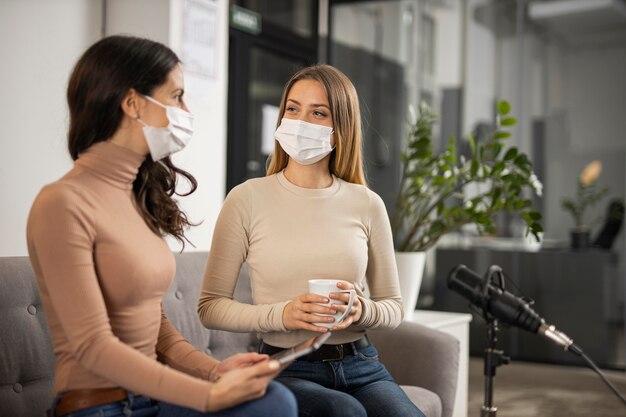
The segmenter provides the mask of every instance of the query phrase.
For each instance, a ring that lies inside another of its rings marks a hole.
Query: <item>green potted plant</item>
[[[590,224],[585,221],[585,211],[595,205],[608,194],[608,188],[597,186],[597,180],[602,170],[602,165],[600,161],[596,160],[587,165],[581,173],[578,179],[576,196],[573,198],[561,198],[561,204],[562,208],[569,212],[572,216],[576,225],[571,232],[571,247],[575,249],[581,249],[589,246],[590,237]]]
[[[425,259],[425,251],[434,246],[441,237],[467,224],[475,224],[480,234],[496,232],[495,215],[500,212],[519,213],[527,226],[527,234],[532,234],[538,242],[543,229],[540,223],[541,214],[533,209],[531,199],[525,195],[535,193],[541,196],[542,186],[532,169],[532,164],[527,155],[512,146],[508,147],[504,144],[511,135],[507,129],[516,124],[516,119],[510,116],[510,105],[505,101],[500,101],[497,106],[496,128],[485,141],[479,142],[469,135],[469,157],[458,156],[456,139],[451,137],[445,149],[439,153],[433,152],[432,131],[437,118],[432,109],[423,103],[420,107],[418,117],[411,127],[406,148],[401,157],[403,166],[400,189],[391,222],[393,231],[402,293],[405,303],[405,314],[410,313],[415,307]],[[404,267],[413,264],[417,268],[417,272],[403,272]]]

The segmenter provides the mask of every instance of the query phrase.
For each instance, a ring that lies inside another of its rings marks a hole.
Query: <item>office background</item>
[[[0,154],[0,193],[3,205],[0,220],[0,256],[26,256],[25,225],[30,206],[40,187],[58,178],[72,166],[65,146],[67,119],[65,90],[70,71],[81,52],[104,35],[123,33],[145,36],[166,43],[189,61],[186,69],[187,99],[197,121],[197,131],[188,148],[173,158],[198,178],[197,193],[180,201],[192,220],[202,224],[190,230],[191,250],[209,250],[213,226],[227,190],[247,178],[262,174],[267,152],[260,139],[263,123],[259,115],[264,105],[276,105],[284,81],[299,66],[318,61],[334,63],[353,79],[362,98],[364,116],[366,167],[372,187],[383,196],[389,208],[399,170],[399,153],[407,130],[408,108],[426,100],[442,114],[441,142],[453,133],[462,139],[470,131],[478,132],[493,123],[495,100],[508,99],[519,121],[510,142],[531,156],[544,187],[543,198],[537,202],[544,215],[544,248],[567,248],[572,221],[560,207],[560,198],[574,194],[578,174],[589,161],[600,159],[604,167],[598,183],[609,188],[611,197],[624,199],[626,188],[626,17],[624,1],[596,0],[570,2],[597,6],[588,13],[547,17],[531,10],[568,1],[478,0],[316,1],[190,0],[0,0],[0,65],[2,146]],[[623,326],[623,310],[625,245],[623,230],[612,248],[617,257],[609,273],[610,285],[602,290],[611,302],[614,326]],[[514,218],[503,218],[500,238],[487,242],[493,250],[510,244],[513,250],[526,251],[519,220]],[[256,34],[232,26],[231,8],[234,4],[260,14],[263,30]],[[196,15],[211,23],[210,33],[198,33],[208,44],[193,46],[193,34],[186,32]],[[623,367],[623,330],[615,348],[622,352],[612,365]],[[594,208],[590,218],[603,216],[608,199]],[[199,52],[211,57],[207,65],[190,61]],[[571,278],[589,280],[590,285],[603,285],[599,275]],[[425,282],[425,293],[435,291],[433,280]]]

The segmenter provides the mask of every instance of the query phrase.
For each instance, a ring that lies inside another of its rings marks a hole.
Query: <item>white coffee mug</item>
[[[309,293],[320,295],[329,298],[329,303],[318,303],[324,306],[347,304],[340,300],[330,299],[330,293],[350,293],[350,299],[347,305],[347,309],[343,312],[338,311],[333,315],[335,319],[334,322],[326,323],[322,322],[318,323],[314,323],[314,325],[325,327],[331,329],[334,325],[338,324],[345,319],[345,317],[349,314],[357,293],[354,289],[348,290],[342,290],[337,287],[337,284],[343,281],[330,279],[313,279],[308,281]],[[322,316],[329,316],[331,315],[312,313]]]

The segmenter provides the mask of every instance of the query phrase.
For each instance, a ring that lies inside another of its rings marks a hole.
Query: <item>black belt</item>
[[[342,360],[346,356],[353,355],[358,351],[371,345],[367,336],[363,336],[363,337],[353,342],[335,345],[329,344],[324,344],[318,350],[297,359],[299,361],[321,361],[325,362]],[[262,341],[259,347],[259,353],[271,355],[278,353],[287,349],[285,349],[269,345]]]

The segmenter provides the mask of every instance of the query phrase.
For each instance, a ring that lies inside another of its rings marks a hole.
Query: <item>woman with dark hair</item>
[[[238,354],[221,362],[194,349],[170,323],[163,312],[162,298],[172,281],[175,270],[174,258],[162,236],[171,235],[184,244],[184,229],[191,224],[173,198],[179,174],[192,185],[188,195],[196,189],[196,179],[172,163],[169,155],[184,148],[193,133],[192,118],[184,102],[183,73],[177,56],[162,44],[141,38],[114,36],[102,39],[87,50],[77,63],[70,78],[67,95],[70,113],[69,148],[75,166],[59,180],[43,188],[33,204],[28,221],[28,248],[51,331],[56,358],[54,398],[50,415],[55,416],[296,416],[294,395],[273,380],[279,370],[278,363],[256,353]]]

